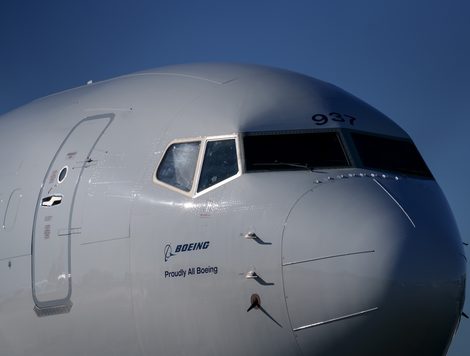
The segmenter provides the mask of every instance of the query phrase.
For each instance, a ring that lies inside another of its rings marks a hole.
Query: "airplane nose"
[[[405,178],[398,180],[373,178],[350,178],[317,185],[298,199],[288,216],[283,234],[282,253],[282,264],[286,302],[293,332],[304,355],[328,355],[337,354],[360,355],[444,355],[459,320],[464,300],[466,260],[458,231],[450,209],[441,191],[434,181]]]

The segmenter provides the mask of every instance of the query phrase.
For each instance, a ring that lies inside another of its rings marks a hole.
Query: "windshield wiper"
[[[275,162],[257,163],[253,163],[252,166],[259,166],[263,167],[263,166],[267,167],[267,169],[270,167],[278,167],[280,166],[291,167],[299,169],[308,170],[312,172],[322,173],[326,173],[315,169],[315,167],[310,165],[306,163],[304,164],[300,163],[286,162]]]

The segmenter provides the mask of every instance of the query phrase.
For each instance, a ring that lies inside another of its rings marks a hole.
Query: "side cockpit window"
[[[154,182],[165,186],[170,189],[178,191],[186,195],[193,196],[203,194],[207,191],[225,183],[241,174],[240,169],[237,136],[209,137],[185,141],[179,140],[169,145],[164,154],[154,176]]]
[[[199,154],[200,142],[184,142],[172,144],[167,150],[158,168],[156,175],[158,180],[167,184],[173,186],[186,192],[190,191],[192,187],[197,163]]]
[[[238,167],[236,145],[235,139],[229,139],[227,140],[207,141],[202,168],[199,180],[198,193],[237,174],[238,172]]]

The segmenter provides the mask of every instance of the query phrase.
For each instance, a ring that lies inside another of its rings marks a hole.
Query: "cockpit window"
[[[402,139],[378,136],[369,134],[357,133],[351,133],[351,136],[364,167],[368,168],[399,172],[401,173],[425,177],[432,178],[432,174],[415,146],[411,140]]]
[[[182,140],[178,139],[169,144],[157,168],[153,178],[154,183],[160,184],[171,190],[177,191],[187,196],[194,197],[201,195],[241,175],[241,170],[238,137],[236,134],[218,136],[191,138]]]
[[[198,192],[202,191],[224,180],[237,174],[238,172],[238,166],[236,144],[235,139],[225,139],[227,140],[207,141],[202,168],[199,180]]]
[[[191,190],[193,182],[200,148],[200,141],[196,142],[173,143],[167,150],[157,171],[156,176],[158,180],[165,183],[187,192]]]
[[[255,172],[349,168],[354,167],[388,171],[428,178],[432,178],[432,175],[412,141],[408,139],[391,137],[350,130],[328,130],[311,132],[266,132],[246,133],[242,135],[243,139],[244,155],[239,154],[239,136],[235,134],[209,137],[201,137],[184,140],[176,140],[168,146],[154,175],[154,182],[191,197],[197,197],[242,175],[241,156],[245,158],[245,172]]]
[[[324,168],[328,167],[333,168],[350,167],[351,165],[344,150],[338,133],[334,132],[314,132],[316,133],[282,134],[245,135],[244,140],[245,163],[247,171],[270,171]]]

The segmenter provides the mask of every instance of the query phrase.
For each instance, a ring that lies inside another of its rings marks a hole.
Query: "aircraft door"
[[[71,309],[71,239],[75,235],[80,234],[81,227],[71,225],[71,220],[76,192],[83,170],[94,164],[92,154],[96,144],[113,119],[113,115],[100,115],[83,119],[71,130],[62,143],[52,160],[44,179],[37,203],[33,228],[32,243],[32,289],[36,312],[40,315],[46,315],[67,312]]]

